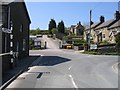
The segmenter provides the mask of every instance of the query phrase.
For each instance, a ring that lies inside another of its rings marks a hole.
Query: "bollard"
[[[59,41],[59,47],[61,50],[61,41]]]

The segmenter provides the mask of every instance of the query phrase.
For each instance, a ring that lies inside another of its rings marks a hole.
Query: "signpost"
[[[64,39],[63,42],[64,45],[66,43],[66,39]]]
[[[93,49],[97,49],[97,45],[95,44],[91,44],[90,46],[90,50]]]

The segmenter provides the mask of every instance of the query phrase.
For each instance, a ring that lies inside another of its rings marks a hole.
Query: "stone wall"
[[[116,44],[111,44],[107,45],[98,45],[98,49],[96,50],[92,50],[94,51],[102,53],[109,53],[118,52],[118,50],[116,46]]]

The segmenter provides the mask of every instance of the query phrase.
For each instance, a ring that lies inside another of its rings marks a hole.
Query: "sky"
[[[82,24],[88,24],[89,20],[89,11],[92,10],[92,21],[95,22],[99,22],[99,18],[101,15],[104,16],[106,21],[110,19],[112,19],[114,18],[114,14],[118,8],[118,2],[26,2],[27,9],[31,20],[31,23],[30,28],[32,29],[41,28],[39,29],[44,30],[48,29],[48,25],[51,19],[53,19],[55,20],[57,24],[62,20],[63,20],[66,27],[70,27],[72,25],[76,25],[80,20]]]

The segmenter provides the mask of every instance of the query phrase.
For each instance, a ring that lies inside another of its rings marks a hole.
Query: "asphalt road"
[[[117,56],[93,55],[89,55],[81,54],[80,53],[73,50],[71,50],[59,49],[59,47],[58,40],[54,40],[49,38],[46,37],[48,36],[43,36],[43,40],[47,41],[47,43],[48,49],[44,50],[34,50],[30,51],[30,54],[39,54],[43,55],[43,56],[37,59],[36,63],[34,63],[34,65],[30,67],[30,69],[22,74],[14,81],[6,88],[118,88],[118,73],[114,70],[112,66],[119,61]]]

